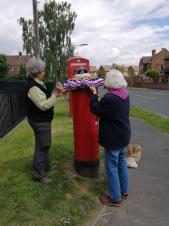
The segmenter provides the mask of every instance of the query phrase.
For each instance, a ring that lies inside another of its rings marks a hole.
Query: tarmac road
[[[146,89],[144,90],[132,90],[128,91],[130,92],[131,105],[135,105],[136,106],[152,112],[157,114],[163,117],[169,118],[169,90],[156,90]]]
[[[169,118],[169,90],[161,90],[143,89],[129,89],[131,106],[132,105],[133,105],[137,107],[142,108],[145,110],[150,111],[156,114],[166,118]],[[101,87],[99,89],[99,94],[102,95],[107,91]]]

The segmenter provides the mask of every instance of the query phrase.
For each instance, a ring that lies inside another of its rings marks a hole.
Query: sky
[[[90,60],[90,64],[98,67],[101,65],[111,65],[115,63],[127,65],[139,65],[139,59],[143,56],[150,56],[153,48],[159,51],[163,48],[169,49],[169,0],[67,0],[72,5],[72,9],[78,14],[75,23],[75,28],[72,35],[72,42],[75,46],[75,54],[86,58]],[[32,18],[32,0],[0,0],[0,52],[9,55],[18,54],[19,50],[23,52],[22,31],[17,21],[20,17]],[[38,9],[42,8],[45,0],[38,0]],[[83,43],[87,43],[87,46],[77,46]],[[61,2],[60,0],[56,2]]]

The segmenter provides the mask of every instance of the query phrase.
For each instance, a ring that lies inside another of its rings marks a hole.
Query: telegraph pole
[[[33,17],[34,33],[34,41],[35,47],[34,54],[36,58],[39,57],[39,51],[40,53],[39,48],[39,39],[38,24],[38,15],[37,6],[37,2],[36,0],[32,0],[33,8]]]

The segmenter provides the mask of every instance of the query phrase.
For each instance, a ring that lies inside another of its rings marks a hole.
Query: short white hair
[[[36,77],[37,74],[41,72],[44,72],[46,67],[45,62],[39,58],[33,58],[29,59],[29,60],[27,64],[27,67],[28,77]]]
[[[125,79],[123,74],[118,70],[114,69],[113,69],[108,72],[107,73],[105,79],[105,86],[108,88],[120,88],[127,87],[127,83]]]

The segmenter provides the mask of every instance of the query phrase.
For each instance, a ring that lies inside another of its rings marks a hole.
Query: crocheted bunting
[[[92,86],[98,87],[104,84],[104,79],[103,79],[99,77],[95,77],[97,78],[89,79],[84,79],[84,78],[77,80],[71,79],[73,80],[66,80],[64,83],[64,89],[68,91],[73,90],[80,88],[84,88]]]

